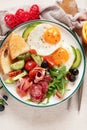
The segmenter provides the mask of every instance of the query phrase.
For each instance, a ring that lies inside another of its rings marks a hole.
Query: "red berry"
[[[39,15],[32,11],[29,12],[30,16],[31,21],[32,20],[39,19]]]
[[[18,9],[15,14],[16,15],[21,15],[24,11],[24,9]]]
[[[23,22],[25,22],[29,20],[30,20],[29,12],[28,11],[24,11],[22,14],[22,18],[21,16]]]
[[[31,20],[38,19],[39,19],[39,15],[40,11],[39,10],[39,6],[35,4],[33,5],[32,5],[29,12],[31,19]]]
[[[30,11],[32,11],[37,13],[41,12],[39,10],[39,6],[36,4],[35,4],[31,6]]]
[[[22,23],[22,21],[21,21],[19,16],[17,15],[15,15],[15,24],[18,25]]]
[[[4,19],[8,27],[13,28],[15,27],[15,16],[12,14],[9,14],[5,15]]]
[[[4,17],[4,21],[5,21],[8,27],[13,28],[18,25],[22,23],[30,20],[39,19],[39,13],[40,13],[38,5],[34,4],[35,5],[32,5],[29,12],[28,11],[24,11],[24,9],[21,9],[21,8],[16,11],[15,15],[13,14],[8,14]]]
[[[16,21],[17,19],[19,24],[23,22],[22,18],[23,20],[22,16],[23,17],[24,10],[22,9],[18,9],[15,14]]]

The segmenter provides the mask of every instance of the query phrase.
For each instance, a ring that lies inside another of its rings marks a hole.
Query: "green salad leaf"
[[[69,90],[66,88],[66,86],[68,83],[68,79],[66,78],[67,70],[66,72],[66,67],[64,66],[60,66],[62,67],[54,68],[49,69],[49,72],[51,76],[53,79],[53,81],[49,83],[49,86],[46,97],[47,97],[48,100],[47,101],[48,103],[51,96],[56,96],[54,95],[58,92],[61,96],[62,97],[65,93],[65,92]]]

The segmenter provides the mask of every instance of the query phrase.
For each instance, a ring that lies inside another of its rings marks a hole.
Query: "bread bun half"
[[[10,67],[10,66],[14,61],[17,57],[18,56],[25,53],[29,51],[29,46],[22,37],[21,35],[17,34],[16,34],[12,32],[6,39],[3,44],[1,48],[0,49],[0,71],[4,74],[6,74],[10,72],[11,71],[12,71]]]
[[[10,55],[12,60],[16,58],[18,56],[29,51],[29,46],[22,37],[18,34],[13,33],[9,43],[9,49]]]
[[[0,50],[0,71],[4,74],[6,74],[10,72],[11,70],[10,65],[12,62],[9,52],[9,42],[11,38],[12,35],[9,35],[9,36],[4,42]]]

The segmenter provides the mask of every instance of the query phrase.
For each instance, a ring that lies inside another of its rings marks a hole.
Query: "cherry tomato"
[[[33,61],[28,61],[27,63],[26,61],[25,68],[28,72],[29,71],[33,69],[35,67],[36,67],[37,64]]]
[[[14,77],[23,72],[21,71],[23,70],[18,70],[10,72],[9,72],[8,76],[10,77]]]
[[[49,66],[49,67],[53,67],[55,64],[55,63],[54,59],[50,56],[44,56],[43,59],[44,60],[48,62]]]
[[[66,77],[69,79],[71,75],[71,73],[67,73]]]
[[[30,81],[34,80],[35,76],[37,72],[36,70],[32,69],[31,71],[30,69],[29,76]]]
[[[29,52],[33,54],[37,54],[36,50],[34,49],[30,49]]]

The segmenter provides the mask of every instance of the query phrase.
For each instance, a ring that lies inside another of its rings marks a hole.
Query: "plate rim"
[[[76,92],[80,87],[84,78],[86,67],[86,59],[84,50],[81,44],[81,42],[75,33],[68,27],[64,24],[62,23],[49,20],[32,20],[27,22],[26,22],[19,25],[15,27],[15,28],[8,32],[6,36],[1,43],[0,46],[1,47],[5,40],[13,31],[22,26],[36,22],[49,22],[50,24],[50,22],[58,25],[62,27],[66,30],[75,38],[79,45],[82,52],[84,64],[84,68],[83,72],[82,77],[77,87],[76,88],[70,95],[59,102],[52,104],[44,105],[30,104],[26,102],[21,100],[22,99],[19,99],[14,95],[7,89],[6,85],[2,79],[0,75],[0,80],[3,86],[10,95],[17,100],[22,103],[28,106],[37,107],[39,108],[50,107],[61,104],[66,101],[76,93]]]

